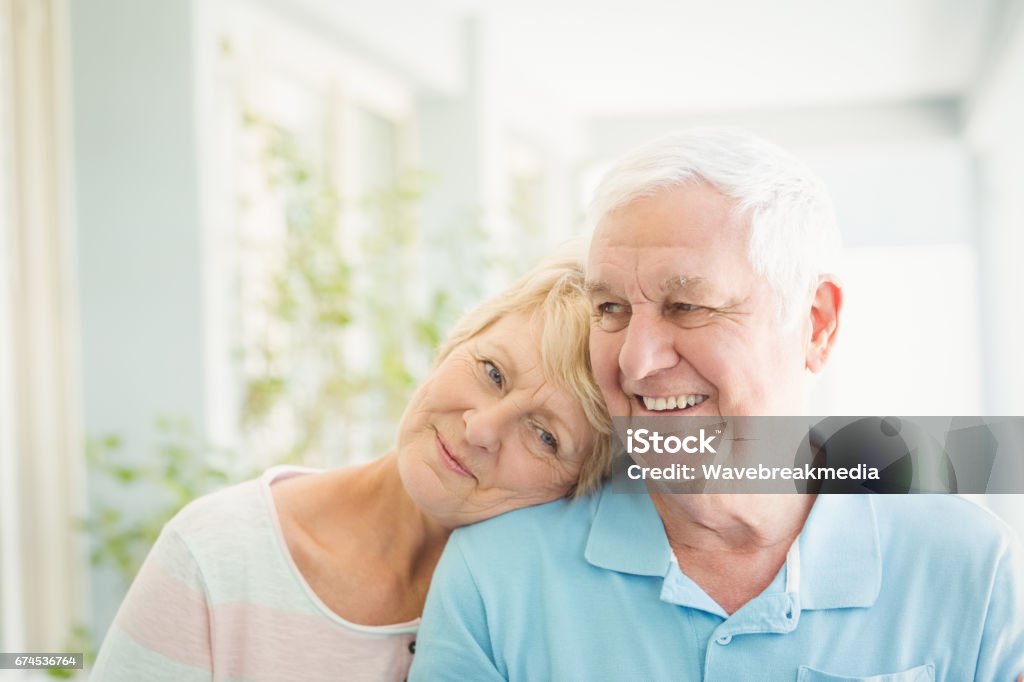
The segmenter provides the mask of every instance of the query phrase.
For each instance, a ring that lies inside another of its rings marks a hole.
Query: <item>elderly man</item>
[[[1019,545],[1005,527],[985,511],[955,496],[798,495],[623,493],[609,487],[588,498],[524,510],[454,533],[436,572],[420,633],[412,679],[437,680],[1014,680],[1024,667],[1024,563]],[[587,267],[595,318],[590,342],[593,367],[612,416],[669,415],[720,416],[804,414],[808,378],[823,368],[836,338],[842,301],[841,287],[828,273],[838,238],[826,191],[805,166],[775,145],[730,131],[699,131],[666,137],[634,152],[606,175],[591,206],[595,230]]]

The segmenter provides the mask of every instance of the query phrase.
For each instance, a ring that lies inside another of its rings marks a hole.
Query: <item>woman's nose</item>
[[[503,437],[508,428],[510,412],[504,400],[499,400],[491,403],[466,410],[463,415],[466,429],[466,439],[469,444],[493,452],[499,448]]]

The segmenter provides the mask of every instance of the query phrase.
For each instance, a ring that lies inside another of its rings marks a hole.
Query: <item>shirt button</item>
[[[716,643],[720,645],[725,646],[731,643],[732,639],[732,635],[726,635],[716,639]]]

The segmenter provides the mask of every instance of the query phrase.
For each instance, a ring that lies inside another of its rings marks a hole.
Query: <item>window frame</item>
[[[237,248],[239,225],[236,161],[243,82],[262,66],[285,80],[290,74],[301,87],[311,90],[324,107],[326,147],[323,159],[336,190],[343,197],[358,196],[362,188],[359,181],[359,114],[363,110],[396,125],[399,166],[414,167],[418,164],[416,97],[413,86],[374,63],[373,59],[332,43],[311,29],[248,0],[232,0],[196,6],[196,49],[197,127],[200,138],[200,177],[204,264],[206,379],[208,436],[211,442],[234,450],[245,444],[245,435],[240,421],[242,373],[236,355],[244,340],[237,322],[240,313],[237,286],[242,265]],[[340,238],[358,263],[359,220],[352,202],[342,202]],[[354,453],[367,439],[353,433],[345,437]],[[328,460],[322,464],[333,466],[348,462]]]

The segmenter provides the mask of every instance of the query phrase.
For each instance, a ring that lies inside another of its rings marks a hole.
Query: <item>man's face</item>
[[[731,201],[706,184],[697,184],[665,190],[652,197],[635,201],[608,215],[596,228],[588,263],[588,280],[595,317],[589,343],[595,374],[612,416],[635,416],[656,414],[737,416],[798,414],[802,407],[804,378],[811,335],[809,317],[784,329],[778,319],[776,296],[770,284],[753,270],[747,256],[748,225],[733,215]]]

